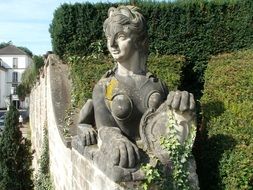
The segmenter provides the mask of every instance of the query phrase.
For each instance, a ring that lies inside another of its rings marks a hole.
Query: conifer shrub
[[[11,105],[9,110],[6,115],[5,123],[5,127],[3,132],[0,138],[0,190],[8,190],[6,189],[14,190],[28,190],[33,189],[32,172],[33,172],[32,165],[32,157],[33,159],[31,148],[31,141],[23,137],[19,128],[18,123],[19,113],[15,107]]]
[[[226,190],[237,189],[253,189],[253,108],[253,66],[252,62],[253,58],[253,50],[248,50],[225,54],[220,55],[211,59],[208,65],[205,76],[205,81],[204,94],[201,100],[203,115],[203,132],[202,150],[201,155],[197,155],[200,159],[199,170],[199,176],[202,189],[222,189]]]

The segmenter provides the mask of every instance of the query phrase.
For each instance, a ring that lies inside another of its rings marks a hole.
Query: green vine
[[[178,124],[172,111],[172,110],[167,111],[168,121],[167,127],[169,132],[165,136],[161,136],[160,143],[162,147],[169,155],[172,166],[170,176],[166,175],[166,171],[164,171],[164,168],[160,162],[156,159],[156,166],[152,166],[151,164],[147,164],[141,167],[141,168],[144,173],[146,177],[145,181],[143,182],[142,187],[145,190],[151,189],[151,186],[154,185],[164,190],[190,190],[196,188],[189,182],[189,174],[190,176],[189,168],[190,160],[192,157],[192,147],[194,142],[196,131],[196,126],[194,122],[195,121],[191,121],[189,134],[185,142],[181,143],[180,142],[176,128]]]
[[[39,160],[39,170],[35,177],[35,190],[54,190],[53,182],[50,175],[49,164],[50,161],[49,156],[49,149],[48,132],[46,126],[45,126],[43,130],[43,143],[42,152],[41,156]]]
[[[70,128],[74,123],[74,118],[73,118],[75,114],[75,109],[76,109],[74,105],[73,107],[73,103],[69,108],[65,110],[64,122],[63,127],[63,133],[64,137],[71,137]]]
[[[152,185],[159,181],[160,181],[161,176],[160,173],[159,169],[155,167],[148,163],[149,164],[143,165],[142,165],[141,169],[144,173],[146,177],[145,181],[142,184],[142,189],[144,190],[148,190],[150,187]]]
[[[167,112],[168,118],[168,125],[167,125],[169,133],[164,137],[162,137],[160,142],[163,147],[163,149],[167,151],[172,162],[172,172],[171,176],[172,180],[172,185],[173,189],[179,189],[188,190],[192,189],[188,176],[189,176],[189,159],[191,158],[192,154],[191,155],[192,147],[194,142],[196,131],[196,127],[194,122],[190,122],[190,132],[188,138],[182,143],[179,141],[176,128],[177,124],[175,117],[171,110]]]

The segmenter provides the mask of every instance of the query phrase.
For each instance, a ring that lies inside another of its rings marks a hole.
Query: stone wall
[[[85,158],[74,149],[71,146],[71,137],[67,137],[63,135],[64,121],[65,111],[68,107],[70,103],[70,82],[68,79],[68,70],[67,65],[61,63],[56,55],[49,55],[45,63],[45,66],[41,73],[36,85],[33,89],[30,96],[30,115],[31,135],[33,148],[35,152],[33,164],[36,172],[38,169],[38,161],[41,154],[43,139],[43,128],[48,127],[50,165],[50,170],[54,185],[56,190],[123,190],[124,188],[109,179],[89,160]]]
[[[47,92],[46,94],[47,81],[47,77],[43,75],[40,75],[40,78],[37,82],[30,95],[30,101],[29,114],[31,130],[32,148],[35,150],[33,163],[36,173],[38,169],[38,161],[41,155],[43,140],[43,129],[47,124],[46,102],[47,96],[46,98]]]
[[[75,190],[124,190],[124,188],[117,184],[112,181],[103,174],[91,161],[82,156],[79,152],[74,149],[72,151],[72,164],[73,162],[72,169],[72,189]]]

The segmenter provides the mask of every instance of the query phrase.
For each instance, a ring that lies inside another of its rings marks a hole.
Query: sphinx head
[[[137,7],[131,6],[120,6],[117,8],[111,7],[108,11],[108,17],[105,21],[103,27],[107,40],[107,45],[109,50],[112,55],[116,60],[122,58],[122,56],[128,56],[133,51],[138,51],[142,57],[147,58],[148,51],[147,28],[145,19],[139,11]],[[120,51],[123,51],[122,54],[120,54]],[[123,44],[122,46],[122,42],[124,42]]]

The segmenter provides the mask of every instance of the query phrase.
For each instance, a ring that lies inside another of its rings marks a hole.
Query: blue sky
[[[36,55],[42,55],[51,49],[51,39],[48,30],[53,17],[54,10],[64,3],[87,2],[84,0],[0,0],[0,43],[12,41],[13,45],[26,47],[32,51]],[[89,2],[93,3],[100,2],[108,2],[108,0],[89,0]],[[111,2],[118,2],[121,0],[109,0]]]

